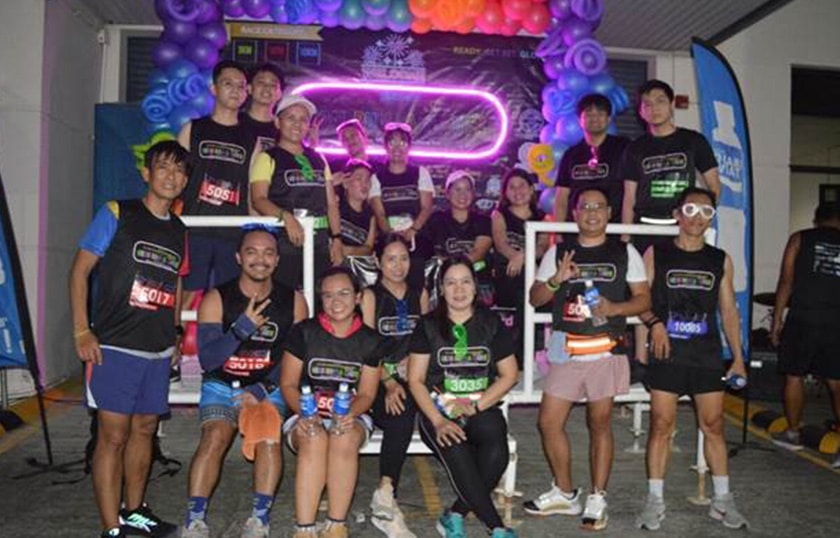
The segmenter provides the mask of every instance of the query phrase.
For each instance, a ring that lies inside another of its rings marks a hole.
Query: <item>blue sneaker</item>
[[[518,534],[512,529],[508,528],[497,528],[492,531],[491,538],[518,538]]]
[[[466,538],[466,535],[464,527],[464,519],[462,515],[448,510],[437,520],[436,528],[441,537],[448,538]]]

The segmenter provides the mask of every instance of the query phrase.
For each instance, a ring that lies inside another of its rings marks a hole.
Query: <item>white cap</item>
[[[274,116],[278,116],[283,111],[292,106],[299,105],[303,106],[309,113],[310,117],[315,115],[317,113],[317,109],[315,105],[305,97],[301,95],[290,94],[288,95],[284,95],[282,99],[275,105]]]
[[[468,179],[470,183],[472,188],[475,189],[475,185],[476,181],[474,176],[468,172],[464,170],[457,170],[451,173],[450,173],[445,182],[445,191],[449,190],[450,186],[459,180],[464,178]]]

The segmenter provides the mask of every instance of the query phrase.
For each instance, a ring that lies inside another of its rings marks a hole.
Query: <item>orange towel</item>
[[[249,461],[253,461],[255,456],[255,447],[259,442],[280,443],[282,419],[275,406],[266,398],[258,404],[243,407],[239,414],[239,430],[243,438],[241,449],[244,457]]]

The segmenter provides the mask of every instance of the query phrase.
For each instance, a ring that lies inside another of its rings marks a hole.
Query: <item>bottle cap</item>
[[[311,387],[308,385],[303,385],[301,388],[301,393],[304,394],[311,394]]]
[[[585,281],[585,285],[586,287],[590,287],[594,286],[594,284],[593,280],[590,279]]]
[[[341,382],[339,386],[339,391],[343,392],[347,392],[349,391],[349,387],[348,383],[344,382]]]

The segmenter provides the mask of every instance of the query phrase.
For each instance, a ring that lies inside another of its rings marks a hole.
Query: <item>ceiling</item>
[[[718,43],[792,0],[603,0],[605,15],[596,35],[604,46],[674,51],[689,49],[691,37],[695,36]],[[154,0],[78,0],[96,18],[102,23],[137,25],[156,25],[161,23],[154,12]]]

